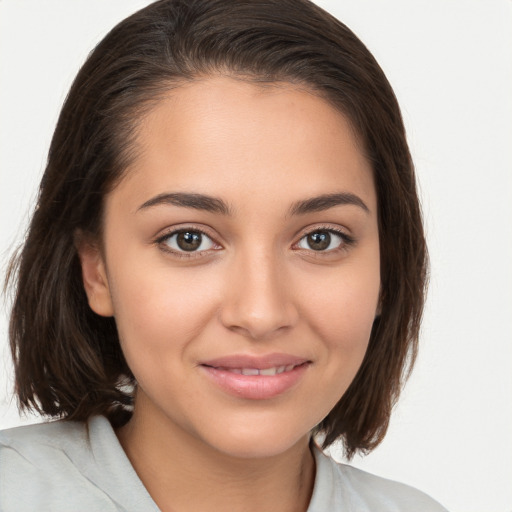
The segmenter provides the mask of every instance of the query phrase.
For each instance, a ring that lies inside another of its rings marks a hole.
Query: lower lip
[[[228,393],[237,397],[246,399],[259,400],[271,399],[286,392],[298,383],[309,367],[309,363],[305,363],[294,368],[293,370],[270,376],[262,375],[247,376],[203,365],[200,366],[205,373],[210,378],[222,389]]]

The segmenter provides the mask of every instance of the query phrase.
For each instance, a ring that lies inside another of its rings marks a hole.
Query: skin
[[[258,85],[221,76],[196,81],[173,90],[142,120],[137,139],[138,156],[119,185],[106,197],[103,250],[93,243],[82,243],[79,248],[85,287],[91,308],[102,316],[115,316],[123,352],[138,383],[133,419],[117,432],[120,442],[144,484],[161,510],[306,511],[314,482],[314,461],[309,446],[311,429],[327,415],[349,386],[363,359],[378,306],[380,281],[376,192],[370,167],[347,120],[324,100],[306,90],[290,84]],[[299,380],[288,390],[268,399],[254,400],[227,393],[208,378],[200,362],[233,354],[260,356],[271,353],[291,354],[309,361]],[[155,201],[154,197],[171,193],[205,194],[222,200],[229,209],[229,214]],[[292,212],[294,204],[319,195],[351,194],[363,204],[337,204],[315,211]],[[200,251],[179,252],[173,231],[179,228],[206,232]],[[334,230],[328,250],[311,249],[306,234]]]

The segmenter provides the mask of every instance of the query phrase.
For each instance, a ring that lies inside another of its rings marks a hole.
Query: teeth
[[[277,369],[276,367],[272,367],[274,368],[262,369],[259,372],[260,375],[264,375],[271,376],[276,375],[277,371]]]
[[[219,369],[233,373],[240,374],[247,376],[254,376],[259,375],[268,376],[272,376],[286,372],[292,371],[295,367],[295,365],[291,364],[292,365],[273,367],[265,369],[247,368],[229,368],[223,367],[219,368]]]
[[[259,371],[258,369],[250,368],[243,368],[241,371],[243,375],[250,376],[259,375]]]

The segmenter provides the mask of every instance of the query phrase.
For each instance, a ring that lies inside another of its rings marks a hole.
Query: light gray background
[[[369,471],[414,485],[437,498],[453,512],[512,512],[512,65],[512,4],[511,0],[323,0],[318,2],[351,27],[364,41],[381,64],[394,87],[402,108],[418,173],[431,252],[432,278],[418,363],[394,415],[386,440],[374,453],[353,463]],[[141,0],[0,0],[0,264],[4,272],[10,250],[20,241],[42,171],[55,120],[71,81],[91,48],[117,21],[150,2]],[[32,418],[19,419],[11,393],[11,371],[7,348],[6,305],[0,319],[0,429],[36,420]]]

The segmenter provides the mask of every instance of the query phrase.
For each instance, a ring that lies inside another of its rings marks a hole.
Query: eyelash
[[[209,239],[213,245],[221,246],[210,235],[200,228],[194,227],[186,227],[172,230],[158,237],[154,242],[164,251],[171,254],[176,257],[181,258],[196,258],[203,257],[209,254],[212,249],[208,249],[199,251],[192,251],[188,252],[183,250],[176,250],[169,247],[167,243],[172,237],[184,233],[196,233]],[[342,241],[339,247],[325,251],[316,251],[312,249],[297,248],[294,250],[302,251],[306,251],[316,257],[320,257],[323,255],[331,255],[347,250],[357,242],[354,238],[341,230],[325,226],[321,226],[305,232],[294,245],[295,248],[302,240],[315,233],[324,232],[338,236]]]
[[[356,239],[349,235],[343,231],[332,227],[324,226],[320,226],[306,232],[301,236],[298,242],[294,246],[298,245],[302,240],[315,233],[325,232],[331,234],[333,234],[341,238],[342,242],[339,247],[325,251],[316,251],[312,249],[305,249],[299,248],[296,250],[304,250],[316,257],[320,257],[324,255],[330,255],[337,254],[343,251],[347,251],[351,246],[355,245]]]
[[[181,251],[170,248],[166,243],[174,236],[178,235],[181,233],[197,233],[211,240],[212,244],[221,247],[210,235],[200,228],[194,227],[183,227],[185,228],[174,229],[158,237],[154,242],[164,251],[171,254],[176,257],[189,259],[190,258],[197,258],[206,256],[211,250],[210,249],[199,251]]]

